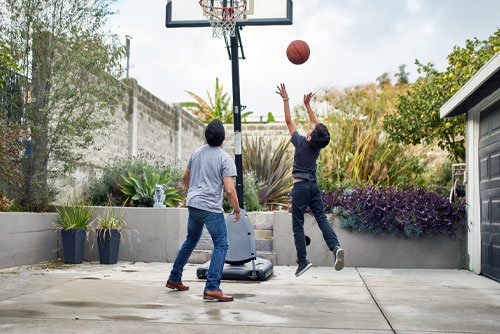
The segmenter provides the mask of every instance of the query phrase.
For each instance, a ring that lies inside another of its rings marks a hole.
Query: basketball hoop
[[[220,38],[227,34],[233,37],[235,36],[236,23],[242,16],[246,10],[247,0],[200,0],[199,3],[212,28],[213,37]]]

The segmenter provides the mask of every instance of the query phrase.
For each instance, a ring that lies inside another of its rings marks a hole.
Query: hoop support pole
[[[239,32],[236,28],[236,35],[231,37],[230,36],[231,50],[232,76],[233,100],[233,117],[235,141],[235,162],[237,170],[236,184],[236,188],[239,204],[241,208],[244,208],[243,193],[243,181],[242,158],[241,147],[242,143],[241,130],[241,110],[240,93],[239,70],[238,41]]]

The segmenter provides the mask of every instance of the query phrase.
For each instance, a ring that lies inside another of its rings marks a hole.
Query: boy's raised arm
[[[304,104],[307,110],[310,121],[313,126],[314,126],[317,124],[317,120],[310,106],[310,101],[314,95],[313,93],[309,93],[305,95],[304,96]]]
[[[287,126],[291,135],[296,131],[296,128],[293,122],[290,114],[289,101],[285,86],[282,82],[281,84],[277,86],[278,90],[278,91],[275,92],[280,95],[282,98],[284,103],[284,107],[285,119]]]

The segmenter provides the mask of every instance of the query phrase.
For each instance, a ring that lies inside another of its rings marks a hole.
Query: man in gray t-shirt
[[[187,196],[187,206],[211,212],[219,213],[223,212],[222,204],[223,198],[223,177],[233,177],[237,175],[235,163],[229,154],[219,147],[207,145],[204,145],[195,151],[191,156],[188,162],[187,166],[190,170],[190,184]]]
[[[205,225],[211,236],[214,245],[203,298],[207,300],[232,301],[234,297],[224,295],[219,287],[228,247],[227,234],[222,205],[223,188],[226,192],[227,197],[234,210],[235,218],[233,222],[238,221],[241,215],[234,183],[234,177],[237,173],[235,164],[231,156],[222,149],[222,145],[225,138],[225,131],[222,123],[216,119],[208,124],[205,131],[205,137],[208,144],[201,147],[192,154],[188,162],[183,178],[187,191],[187,206],[189,211],[187,236],[175,260],[169,279],[165,285],[169,288],[184,291],[190,288],[182,284],[182,274],[185,264],[199,241]]]

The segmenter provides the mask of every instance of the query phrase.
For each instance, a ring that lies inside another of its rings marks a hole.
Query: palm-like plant
[[[119,184],[124,194],[132,200],[137,202],[139,206],[145,206],[149,207],[153,206],[154,201],[155,185],[167,185],[172,180],[168,175],[168,170],[166,170],[160,174],[152,172],[148,167],[144,167],[143,172],[142,179],[134,175],[122,176],[125,183]],[[177,202],[183,201],[183,198],[179,195],[177,189],[171,187],[167,187],[164,191],[166,197],[165,200],[165,204],[169,206],[176,206]]]
[[[182,102],[181,106],[185,107],[201,120],[204,122],[209,122],[214,119],[218,119],[225,123],[233,123],[233,113],[231,107],[231,101],[228,93],[224,93],[222,83],[220,86],[218,78],[216,78],[216,86],[213,100],[207,90],[207,94],[209,101],[206,101],[198,95],[190,91],[185,91],[197,101],[195,102]],[[243,120],[253,112],[246,112],[241,115]]]
[[[243,166],[244,170],[254,172],[257,179],[262,185],[259,194],[259,200],[261,205],[274,206],[286,206],[288,203],[288,196],[293,185],[291,172],[292,172],[293,157],[288,148],[290,141],[285,139],[281,140],[277,147],[273,148],[270,141],[261,137],[251,140],[245,137],[245,149],[242,154]]]
[[[67,202],[64,206],[56,207],[57,216],[56,223],[56,228],[61,230],[82,229],[86,229],[91,223],[91,219],[94,214],[95,210],[87,205],[83,199],[74,199]]]
[[[125,225],[125,221],[123,217],[123,213],[125,202],[119,209],[118,213],[116,213],[112,205],[111,201],[108,201],[108,205],[106,205],[104,211],[102,215],[97,211],[97,217],[95,221],[96,224],[95,229],[97,234],[104,233],[107,231],[114,229],[121,229]]]

